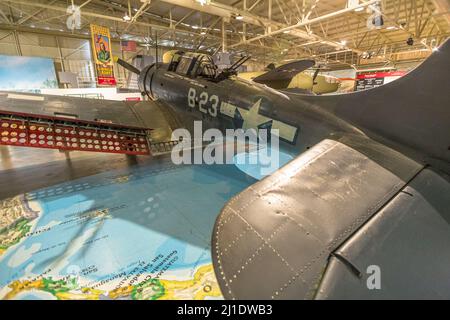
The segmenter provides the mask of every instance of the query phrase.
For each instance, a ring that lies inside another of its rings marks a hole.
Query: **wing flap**
[[[135,130],[131,131],[125,130],[121,130],[102,125],[97,125],[83,126],[76,122],[67,121],[61,122],[49,120],[45,121],[38,118],[28,117],[13,117],[5,118],[0,115],[0,128],[1,132],[0,145],[5,145],[56,149],[70,151],[85,151],[128,154],[137,155],[149,155],[149,149],[145,133],[145,131]]]
[[[349,139],[344,143],[331,140],[323,141],[270,176],[256,183],[232,199],[223,209],[216,221],[213,236],[213,259],[216,272],[222,291],[226,298],[253,299],[300,299],[313,298],[330,254],[405,186],[404,185],[422,169],[421,165],[384,146],[367,139],[363,141]]]
[[[421,299],[425,298],[446,299],[450,298],[450,279],[449,275],[450,253],[448,247],[450,243],[450,179],[428,168],[422,171],[367,223],[333,253],[317,292],[316,299],[393,299]],[[373,286],[377,283],[369,278],[379,271],[379,286],[368,288],[367,283]]]

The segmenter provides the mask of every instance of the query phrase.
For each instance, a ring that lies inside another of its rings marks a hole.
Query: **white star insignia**
[[[260,99],[256,102],[255,102],[249,110],[239,108],[239,111],[244,121],[243,122],[242,128],[245,130],[249,129],[253,129],[258,130],[258,127],[269,122],[273,120],[271,118],[263,116],[259,114],[259,110],[261,105],[261,99]]]

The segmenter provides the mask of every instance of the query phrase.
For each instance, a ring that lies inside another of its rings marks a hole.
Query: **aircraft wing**
[[[392,149],[365,137],[345,137],[338,140],[324,140],[274,173],[246,189],[228,202],[217,219],[213,232],[212,254],[215,269],[224,297],[231,299],[252,299],[391,298],[448,297],[450,293],[450,252],[448,248],[450,241],[450,178],[418,163]],[[381,288],[370,289],[367,284],[373,268],[379,268],[381,276]]]
[[[299,60],[282,65],[263,74],[253,79],[253,81],[264,84],[275,89],[280,89],[287,88],[293,77],[299,73],[314,66],[315,62],[314,60]]]
[[[143,155],[150,153],[148,135],[155,124],[155,112],[157,111],[159,102],[150,101],[140,102],[126,102],[72,97],[9,92],[0,92],[0,144],[18,146],[48,148],[64,150],[75,150]],[[163,126],[158,122],[158,131]]]

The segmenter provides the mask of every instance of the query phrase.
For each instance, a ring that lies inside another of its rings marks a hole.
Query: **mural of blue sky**
[[[58,86],[53,60],[48,58],[0,55],[0,90],[33,90],[45,88],[57,88]]]

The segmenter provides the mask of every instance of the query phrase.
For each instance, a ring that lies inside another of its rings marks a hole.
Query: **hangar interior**
[[[283,94],[271,92],[281,88],[258,87],[259,94],[267,89],[274,96],[303,91],[308,96],[295,96],[290,101],[314,105],[314,97],[321,96],[326,107],[334,106],[333,96],[360,91],[365,99],[351,101],[352,105],[368,101],[367,106],[393,108],[406,96],[404,104],[416,102],[406,92],[425,92],[417,101],[437,96],[430,109],[440,113],[440,119],[426,124],[410,135],[418,142],[403,146],[404,136],[371,123],[370,134],[381,137],[377,142],[353,139],[334,145],[324,137],[315,119],[298,129],[293,121],[274,118],[285,114],[251,114],[255,107],[265,109],[264,101],[252,101],[244,112],[230,102],[218,109],[232,106],[243,123],[254,121],[276,123],[289,145],[280,152],[279,168],[288,163],[294,166],[280,173],[287,176],[295,170],[299,154],[320,155],[327,148],[339,149],[342,154],[326,161],[356,161],[377,171],[362,178],[373,179],[380,194],[388,185],[376,185],[382,178],[408,193],[412,181],[428,192],[424,185],[435,183],[441,188],[441,197],[424,209],[437,225],[442,206],[449,206],[450,180],[423,169],[432,164],[449,174],[448,149],[442,153],[450,111],[439,109],[448,104],[448,79],[438,67],[449,63],[438,54],[448,53],[446,41],[450,35],[450,2],[446,0],[31,0],[0,1],[0,114],[2,137],[0,152],[0,299],[121,299],[326,298],[348,298],[326,292],[334,287],[331,273],[321,273],[324,291],[311,293],[313,285],[304,291],[275,290],[267,296],[264,288],[253,291],[245,280],[232,282],[242,271],[228,273],[228,266],[221,262],[232,250],[241,259],[234,245],[249,234],[250,227],[237,223],[226,211],[235,211],[249,193],[264,190],[265,179],[252,167],[244,165],[180,166],[173,163],[169,153],[175,144],[169,135],[180,122],[191,120],[191,114],[175,117],[176,111],[162,108],[157,102],[169,98],[166,91],[154,99],[140,83],[145,66],[172,63],[177,55],[210,57],[218,75],[228,80],[230,68],[241,81],[251,81],[291,63],[310,61],[285,83]],[[101,143],[115,145],[121,139],[148,139],[147,129],[153,129],[153,139],[133,149],[119,147],[108,153],[88,152],[80,135],[112,132]],[[450,297],[448,278],[440,287],[409,292],[400,290],[372,296],[363,291],[350,298],[424,298],[429,296]],[[57,148],[50,139],[39,138],[51,124],[53,130],[77,130],[77,147]],[[342,280],[349,276],[337,265],[344,260],[339,254],[353,248],[351,243],[332,253],[327,270],[338,269]],[[111,65],[111,74],[101,81],[98,59],[103,48]],[[92,25],[107,29],[107,47],[98,49]],[[210,239],[225,220],[233,226],[230,238]],[[209,86],[232,94],[236,88],[218,79]],[[304,128],[315,132],[298,149],[295,143]],[[449,240],[448,223],[445,230],[436,226],[436,242]],[[337,121],[335,127],[358,134],[362,131],[349,125]],[[214,247],[220,239],[227,243],[227,249],[215,256]],[[391,82],[398,83],[399,90],[374,91]],[[18,145],[16,135],[26,134],[28,149]],[[413,72],[428,62],[427,67],[439,70],[434,81],[430,69]],[[433,146],[421,142],[434,133],[438,129]],[[263,231],[258,236],[267,242],[283,227],[284,223],[267,238]],[[268,246],[252,249],[257,258],[263,255]],[[202,119],[210,121],[217,114],[208,109]],[[446,267],[450,260],[448,254],[442,256],[440,267]],[[417,128],[417,122],[405,122],[405,128]],[[385,103],[383,92],[397,100]],[[398,193],[386,193],[383,199],[393,199]],[[154,100],[155,104],[145,110],[141,105]],[[301,278],[295,271],[288,284]],[[368,230],[352,229],[358,237]],[[383,139],[393,142],[386,151]],[[325,116],[327,122],[336,121],[334,116]],[[254,206],[249,213],[265,210]],[[268,280],[267,286],[283,286]],[[104,104],[109,110],[96,112]],[[424,166],[415,164],[426,158]],[[413,75],[422,81],[414,84]],[[119,109],[112,101],[123,103]],[[358,268],[349,263],[352,272]]]
[[[81,10],[80,26],[72,31],[67,29],[68,9],[71,1],[0,1],[0,54],[51,57],[55,61],[56,70],[76,73],[81,87],[95,86],[95,72],[92,64],[89,31],[91,22],[110,27],[113,54],[130,60],[137,54],[155,55],[155,45],[157,41],[162,55],[165,51],[174,49],[198,50],[212,54],[220,52],[252,55],[246,71],[260,71],[270,63],[282,64],[295,59],[313,58],[331,70],[397,69],[408,70],[428,56],[433,48],[438,46],[449,36],[449,4],[446,0],[364,1],[355,1],[359,8],[348,9],[352,2],[344,0],[294,1],[279,0],[241,1],[214,1],[166,0],[144,1],[80,1],[75,3]],[[372,13],[367,4],[380,3],[384,25],[378,27],[367,22]],[[126,87],[127,71],[116,66],[114,70],[119,86]],[[137,49],[133,52],[121,50],[120,40],[137,41]],[[412,46],[406,43],[410,37],[413,41]]]

